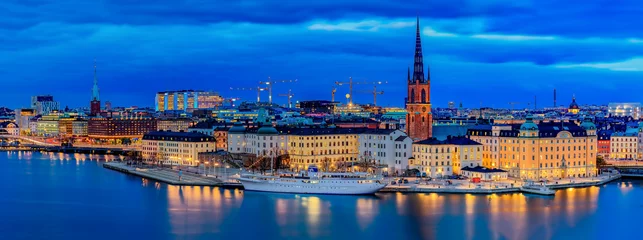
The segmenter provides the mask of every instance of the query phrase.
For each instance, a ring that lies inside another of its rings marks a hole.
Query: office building
[[[461,168],[466,167],[475,167],[482,166],[482,144],[465,137],[449,137],[445,140],[440,140],[431,138],[413,143],[412,153],[413,157],[408,160],[410,169],[417,169],[425,176],[434,178],[438,178],[460,173]]]
[[[144,117],[124,117],[120,118],[104,117],[96,117],[88,119],[88,136],[94,138],[138,138],[149,132],[156,131],[157,127],[156,119]]]
[[[58,102],[54,101],[54,100],[53,96],[49,95],[42,95],[40,96],[33,96],[31,99],[31,108],[35,110],[36,111],[36,115],[45,115],[49,114],[54,111],[58,111],[60,106]]]
[[[635,119],[639,119],[640,118],[641,110],[641,103],[637,102],[632,102],[630,103],[609,103],[608,106],[608,112],[609,116],[622,117],[631,117]]]
[[[190,111],[198,109],[213,109],[222,106],[223,99],[217,92],[194,90],[181,90],[177,91],[172,91],[158,92],[155,97],[156,111],[162,112],[167,111]]]

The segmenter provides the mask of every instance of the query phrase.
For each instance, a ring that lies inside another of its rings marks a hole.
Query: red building
[[[130,138],[141,137],[146,133],[156,131],[157,127],[157,123],[156,119],[150,118],[118,118],[96,117],[88,120],[88,136],[94,138]]]
[[[610,146],[612,130],[602,130],[597,133],[598,142],[597,145],[597,155],[602,156],[605,158],[609,157],[610,153]]]
[[[430,72],[428,73],[426,79],[424,73],[423,56],[422,52],[419,21],[419,17],[418,16],[416,30],[416,41],[413,76],[411,76],[409,68],[407,79],[408,90],[406,105],[407,114],[406,119],[406,134],[415,141],[423,140],[432,137],[432,119],[430,97]]]

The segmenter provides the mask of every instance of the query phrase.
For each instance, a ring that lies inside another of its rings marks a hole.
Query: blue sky
[[[0,0],[0,82],[4,91],[0,95],[0,106],[17,107],[28,106],[30,95],[51,94],[66,107],[89,106],[93,74],[93,60],[97,59],[101,99],[119,106],[153,106],[155,92],[182,89],[215,90],[226,96],[253,100],[257,93],[249,91],[230,91],[229,87],[253,87],[269,76],[275,79],[298,79],[297,84],[275,84],[275,95],[292,89],[296,100],[329,99],[334,81],[346,81],[350,76],[359,81],[385,81],[389,83],[378,87],[386,93],[378,98],[378,103],[387,106],[401,106],[405,95],[406,71],[413,61],[416,15],[420,16],[425,66],[431,69],[432,88],[431,99],[434,106],[446,106],[448,101],[463,102],[465,106],[509,107],[508,102],[522,102],[522,108],[537,95],[539,106],[552,106],[552,90],[557,87],[559,103],[568,104],[575,93],[580,104],[599,104],[615,101],[642,101],[643,75],[643,1],[570,1],[536,0],[532,1],[466,0],[397,1],[393,0],[285,0],[185,1],[175,0],[103,1],[61,0]],[[365,103],[372,102],[372,94],[355,93],[355,101]],[[285,97],[273,96],[276,102],[285,103]],[[343,96],[348,90],[341,86],[337,96]],[[372,86],[358,86],[355,90],[370,90]]]

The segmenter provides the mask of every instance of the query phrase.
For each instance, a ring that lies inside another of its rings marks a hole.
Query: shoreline
[[[197,174],[184,172],[182,181],[178,181],[178,171],[170,169],[146,168],[137,168],[118,162],[107,162],[102,164],[104,168],[143,178],[178,186],[212,186],[226,188],[244,189],[240,183],[227,182],[215,177],[208,177]],[[463,194],[495,194],[524,192],[518,187],[508,187],[507,185],[500,187],[497,182],[494,187],[490,187],[484,188],[482,183],[480,188],[458,188],[456,185],[452,186],[439,186],[435,183],[433,187],[426,185],[415,184],[403,185],[390,185],[377,192],[379,193],[440,193]],[[622,178],[622,175],[612,175],[610,176],[602,176],[597,180],[591,180],[579,182],[571,180],[567,183],[553,184],[546,185],[552,189],[585,188],[583,187],[599,186]]]

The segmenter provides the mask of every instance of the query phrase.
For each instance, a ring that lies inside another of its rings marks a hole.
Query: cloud
[[[636,58],[618,62],[606,63],[592,63],[578,64],[556,65],[556,67],[561,68],[588,68],[605,69],[614,71],[639,72],[643,72],[643,58]]]
[[[508,35],[488,34],[476,34],[469,37],[474,38],[484,39],[495,40],[516,41],[541,41],[554,40],[557,38],[550,36],[535,36],[513,35]]]
[[[410,27],[415,25],[415,23],[411,21],[402,22],[398,21],[383,22],[375,20],[367,20],[369,21],[351,22],[343,22],[331,24],[332,23],[316,23],[309,26],[308,27],[309,30],[314,30],[337,31],[377,31],[381,29],[396,29]]]

